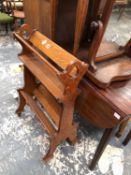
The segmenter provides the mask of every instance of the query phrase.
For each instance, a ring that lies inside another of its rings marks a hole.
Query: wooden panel
[[[129,94],[125,92],[127,92],[126,88],[130,85],[131,85],[131,81],[130,83],[127,87],[123,85],[123,87],[120,87],[118,82],[118,88],[115,89],[115,87],[111,89],[110,88],[107,90],[102,90],[98,88],[93,84],[84,80],[83,80],[80,85],[81,92],[82,92],[78,98],[76,106],[76,108],[74,109],[78,110],[81,115],[94,125],[101,128],[111,128],[117,125],[118,124],[130,114],[131,114],[130,102],[131,102],[130,94],[131,94],[129,90]],[[115,119],[114,113],[118,113],[121,117],[121,118],[119,121],[116,117]]]
[[[20,58],[20,59],[26,66],[38,79],[39,80],[44,84],[48,87],[47,88],[54,97],[57,98],[63,97],[63,87],[61,83],[60,82],[56,76],[55,78],[55,74],[50,73],[49,69],[47,68],[46,64],[45,64],[37,58],[36,58],[32,56],[23,55],[18,57]],[[48,71],[48,75],[47,73]]]
[[[48,120],[45,115],[39,108],[30,96],[26,93],[22,91],[21,92],[21,93],[25,99],[27,104],[29,104],[29,105],[33,111],[34,112],[36,113],[37,117],[40,121],[42,124],[43,125],[44,125],[47,130],[50,134],[52,134],[56,131],[55,130],[51,124]]]
[[[41,23],[39,16],[40,15],[39,4],[39,0],[33,0],[33,3],[32,0],[24,0],[24,4],[25,18],[25,22],[29,24],[30,24],[31,27],[39,29],[41,31],[40,23]]]
[[[40,29],[37,29],[48,37],[51,38],[51,19],[52,21],[51,16],[51,0],[37,0],[39,4],[39,12],[38,16],[39,14],[40,25]]]
[[[38,99],[48,113],[53,120],[57,126],[58,128],[59,126],[60,118],[62,110],[61,107],[53,97],[54,96],[51,96],[45,87],[41,85],[42,86],[38,86],[40,87],[34,91],[34,94]]]
[[[52,21],[51,14],[51,0],[25,0],[24,3],[25,18],[25,22],[29,24],[32,28],[36,29],[43,33],[50,38],[51,38],[52,34],[51,33],[52,28],[51,21]]]
[[[131,81],[121,82],[114,83],[111,87],[104,90],[98,88],[92,83],[88,81],[84,80],[83,79],[79,87],[81,89],[81,93],[80,96],[77,101],[76,108],[74,109],[78,110],[82,117],[86,118],[89,121],[94,125],[98,127],[105,128],[111,128],[121,123],[122,120],[126,120],[131,114]],[[119,120],[113,116],[116,112],[119,116],[120,114],[121,119]]]
[[[115,106],[127,116],[131,115],[131,80],[127,81],[123,81],[112,84],[112,86],[111,86],[105,90],[100,89],[99,92],[106,98]]]
[[[30,40],[34,46],[38,48],[46,55],[51,59],[59,66],[60,66],[64,71],[71,62],[72,64],[72,61],[80,61],[77,58],[62,48],[53,42],[45,36],[38,32],[36,32],[31,36]]]
[[[77,4],[77,0],[59,0],[58,10],[58,14],[56,28],[56,35],[55,39],[56,43],[61,44],[67,44],[71,43],[72,45],[72,49],[73,47],[74,38],[75,28],[76,12]]]

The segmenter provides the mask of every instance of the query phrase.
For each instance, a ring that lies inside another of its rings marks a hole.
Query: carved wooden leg
[[[35,80],[34,77],[30,71],[25,67],[24,68],[24,86],[23,88],[18,90],[19,96],[19,106],[17,110],[16,111],[16,112],[19,116],[23,110],[25,105],[26,105],[26,102],[24,98],[20,92],[23,91],[28,93],[32,95],[33,93],[33,91],[36,86]]]
[[[130,119],[128,119],[121,123],[120,127],[119,125],[119,128],[116,134],[117,137],[121,137],[125,129],[125,128],[127,125]]]
[[[67,139],[68,138],[70,142],[74,144],[77,140],[77,132],[78,124],[73,122],[74,106],[74,102],[70,103],[66,102],[63,106],[63,113],[61,119],[59,132],[64,136],[61,136]]]
[[[16,114],[20,115],[23,110],[25,105],[26,105],[26,102],[23,96],[21,95],[20,90],[18,90],[19,96],[19,105],[16,111]]]
[[[72,104],[68,103],[65,103],[63,106],[63,112],[61,118],[60,126],[58,130],[58,134],[56,134],[52,137],[51,138],[50,148],[47,154],[43,159],[43,160],[47,161],[52,157],[55,150],[58,145],[64,140],[69,139],[71,143],[75,143],[77,140],[77,131],[78,125],[77,123],[73,123],[73,118],[74,106],[73,102]]]
[[[48,152],[44,158],[42,159],[45,161],[46,161],[50,160],[53,156],[53,154],[59,144],[61,140],[57,135],[55,137],[54,135],[51,139],[50,146],[50,148]]]
[[[77,141],[78,143],[77,132],[78,126],[79,124],[78,123],[74,123],[72,126],[72,131],[69,135],[68,139],[71,144],[74,145]]]
[[[110,128],[112,129],[105,129],[104,133],[101,139],[96,151],[93,159],[90,166],[89,165],[90,170],[93,170],[95,167],[97,163],[105,149],[111,137],[114,133],[114,128]]]
[[[130,130],[127,136],[123,142],[122,144],[125,146],[128,144],[131,139],[131,130]]]

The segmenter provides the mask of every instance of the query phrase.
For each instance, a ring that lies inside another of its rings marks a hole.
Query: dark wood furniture
[[[96,151],[96,152],[90,166],[90,169],[94,169],[95,166],[100,157],[104,150],[111,137],[111,136],[115,135],[115,130],[123,121],[128,119],[130,117],[131,113],[131,107],[130,109],[131,101],[131,79],[130,81],[120,82],[115,83],[105,90],[101,89],[96,86],[91,82],[84,78],[80,84],[80,88],[82,92],[77,100],[76,106],[75,108],[81,115],[83,117],[92,124],[96,126],[96,127],[105,128],[105,131]]]
[[[22,112],[25,105],[28,104],[35,113],[42,124],[48,132],[50,136],[50,142],[51,140],[50,148],[47,154],[44,158],[44,160],[47,160],[53,156],[53,153],[60,142],[68,138],[73,144],[77,138],[77,129],[78,125],[73,122],[74,105],[77,97],[80,93],[78,86],[81,80],[87,69],[87,65],[76,58],[50,40],[39,32],[32,29],[26,24],[21,27],[17,33],[14,33],[14,35],[21,44],[23,48],[22,53],[18,55],[20,59],[24,64],[24,70],[25,86],[21,89],[18,90],[20,98],[20,104],[16,112],[19,114]],[[39,106],[34,99],[34,96],[41,105],[42,105],[48,114],[47,116]]]
[[[96,44],[95,41],[92,45],[92,55],[90,55],[90,60],[89,69],[87,73],[87,75],[91,80],[93,82],[98,86],[102,88],[106,88],[109,87],[112,82],[118,81],[127,80],[131,78],[131,38],[126,45],[125,47],[119,47],[119,50],[115,51],[111,54],[107,54],[105,58],[98,63],[95,63],[95,56],[93,57],[91,56],[94,55],[93,48],[94,48]],[[93,41],[99,40],[96,35],[96,39]]]
[[[55,29],[56,24],[57,10],[58,0],[48,0],[50,1],[44,0],[33,0],[33,2],[32,4],[32,0],[25,0],[24,3],[24,10],[26,17],[25,22],[29,24],[30,24],[31,27],[34,28],[38,29],[41,33],[43,33],[48,37],[52,39],[54,39],[53,38],[55,34],[56,28]],[[43,12],[45,13],[40,13]],[[31,15],[34,14],[36,15]]]
[[[103,24],[103,32],[101,36],[101,39],[103,36],[106,28],[110,17],[113,6],[115,0],[107,1],[109,0],[71,0],[73,1],[67,0],[34,0],[32,4],[32,0],[26,0],[24,3],[24,9],[26,17],[26,23],[30,24],[32,28],[36,28],[47,36],[52,39],[58,44],[65,48],[72,53],[79,55],[79,51],[81,53],[80,54],[79,58],[83,58],[87,60],[88,56],[88,49],[90,45],[90,41],[91,41],[95,31],[97,30],[97,26],[94,26],[92,30],[91,24],[93,21],[97,23],[99,18]],[[70,32],[66,29],[70,28]],[[84,43],[85,47],[82,47]],[[35,14],[36,15],[31,15],[31,14]],[[44,13],[40,12],[44,11]]]
[[[131,66],[130,61],[129,54],[127,54],[127,47],[129,47],[129,53],[131,48],[130,46],[130,40],[126,48],[121,48],[115,43],[104,41],[102,41],[112,10],[115,0],[107,1],[109,0],[99,0],[101,1],[93,0],[94,1],[86,0],[78,0],[68,1],[70,0],[64,1],[59,0],[39,1],[33,3],[29,8],[29,0],[25,1],[25,13],[27,14],[26,21],[34,27],[37,28],[46,35],[52,39],[57,43],[72,53],[85,62],[89,63],[89,69],[87,73],[88,78],[100,87],[104,88],[109,87],[111,83],[115,81],[126,80],[130,78],[131,74],[130,70]],[[29,11],[33,13],[38,14],[37,19],[32,19],[29,15]],[[46,8],[48,10],[42,14],[44,15],[39,15],[42,10],[42,8]],[[34,13],[33,6],[37,7]],[[33,24],[35,20],[39,25]],[[70,28],[70,32],[68,32],[67,28]],[[109,74],[107,72],[113,72]],[[45,25],[45,21],[47,22]]]

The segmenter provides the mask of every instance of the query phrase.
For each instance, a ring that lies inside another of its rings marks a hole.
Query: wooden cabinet
[[[94,32],[91,32],[96,30],[92,29],[91,26],[92,21],[93,21],[97,22],[99,18],[102,21],[103,25],[103,29],[102,38],[103,36],[108,23],[112,8],[115,0],[108,1],[106,0],[99,0],[101,1],[95,0],[34,0],[33,2],[30,0],[25,0],[24,4],[24,8],[26,17],[26,23],[28,23],[32,28],[36,28],[37,29],[44,34],[69,51],[76,55],[80,58],[88,57],[88,55],[87,51],[89,47],[88,43],[91,41],[93,36],[94,36]],[[85,45],[84,52],[85,56],[80,51],[80,54],[76,54],[78,50],[84,47],[82,46]]]
[[[34,28],[38,29],[39,31],[45,34],[49,37],[52,38],[53,34],[51,32],[53,31],[52,26],[55,16],[54,13],[56,13],[52,10],[54,6],[54,2],[56,2],[56,0],[33,0],[33,3],[32,0],[25,0],[24,3],[24,9],[26,17],[26,18],[25,22],[29,24],[30,24],[31,27]],[[56,6],[56,3],[55,4]]]
[[[39,12],[40,14],[39,5],[39,0],[33,0],[33,2],[32,4],[32,0],[24,0],[24,5],[25,17],[26,17],[25,19],[26,23],[30,23],[31,26],[36,28],[40,30],[41,30],[40,25],[40,21],[39,14],[40,16]]]
[[[74,31],[75,21],[75,14],[74,12],[76,9],[77,0],[72,1],[68,0],[33,0],[33,4],[31,0],[27,0],[25,1],[24,2],[24,9],[26,16],[26,23],[28,23],[30,24],[32,28],[37,28],[38,30],[46,35],[52,39],[55,37],[58,42],[65,41],[73,40]],[[56,19],[57,17],[59,17],[57,22]],[[57,28],[58,30],[55,29]]]

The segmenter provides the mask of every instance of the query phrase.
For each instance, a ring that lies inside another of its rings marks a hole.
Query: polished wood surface
[[[87,73],[87,76],[98,86],[102,88],[106,88],[110,86],[112,82],[128,80],[131,78],[131,58],[130,54],[131,50],[131,40],[129,40],[125,47],[115,47],[120,49],[113,51],[115,52],[111,54],[107,53],[106,57],[102,57],[104,58],[103,62],[102,60],[99,60],[99,63],[95,64],[92,58],[91,61],[89,65],[89,69]],[[94,43],[98,44],[96,42],[96,41]],[[106,47],[108,48],[107,44]],[[104,45],[103,48],[104,50]],[[92,51],[93,53],[93,50]],[[109,51],[110,53],[110,50]]]
[[[110,60],[105,62],[103,62],[97,65],[97,70],[93,73],[89,71],[87,74],[88,77],[97,85],[102,88],[106,88],[109,87],[112,82],[120,81],[125,80],[127,80],[131,78],[131,60],[130,58],[126,56],[122,56],[122,57],[115,59]]]
[[[103,128],[112,128],[120,124],[122,121],[127,119],[131,113],[130,102],[131,104],[131,81],[121,82],[114,83],[113,85],[105,90],[99,88],[95,85],[89,81],[85,80],[82,80],[80,87],[82,93],[80,95],[77,101],[76,108],[76,110],[78,110],[82,117],[86,119],[92,124],[98,127]]]
[[[124,49],[115,42],[104,40],[103,39],[102,43],[101,43],[99,48],[97,54],[95,61],[98,62],[105,61],[109,59],[114,58],[118,56],[123,54],[124,53]],[[115,54],[116,52],[116,56]]]
[[[131,110],[130,106],[131,102],[131,79],[130,81],[122,82],[118,82],[111,86],[105,90],[99,88],[94,84],[88,80],[87,79],[83,79],[80,85],[81,93],[77,101],[77,103],[75,109],[80,113],[81,117],[83,117],[92,124],[98,127],[102,128],[106,128],[105,131],[97,148],[95,154],[91,163],[89,167],[92,171],[94,169],[100,157],[114,133],[116,127],[118,126],[126,120],[131,117]],[[130,135],[128,138],[127,136],[127,141],[130,140]]]
[[[56,43],[66,43],[71,41],[73,43],[74,38],[75,24],[75,16],[76,12],[77,2],[76,0],[71,1],[69,0],[34,0],[32,4],[32,1],[30,0],[26,0],[24,3],[24,9],[26,16],[26,23],[30,24],[31,27],[34,28],[38,29],[40,32],[44,34],[48,37],[56,41],[58,42]],[[68,27],[70,30],[70,32],[67,31]],[[62,25],[61,25],[63,22],[64,20],[64,24]],[[35,14],[36,15],[31,15],[31,14]],[[40,13],[43,12],[45,13]]]
[[[32,0],[24,0],[24,6],[25,18],[26,16],[25,20],[26,24],[27,22],[29,23],[31,27],[38,29],[40,30],[38,31],[41,31],[40,24],[40,19],[39,17],[40,13],[39,15],[40,11],[39,6],[39,1],[37,0],[33,0],[33,2],[32,4]],[[46,9],[48,8],[45,8],[44,13],[45,15],[46,13]],[[45,24],[44,20],[43,19],[43,24]],[[47,28],[46,26],[48,25],[45,25],[45,28]],[[43,14],[42,12],[41,15]]]

